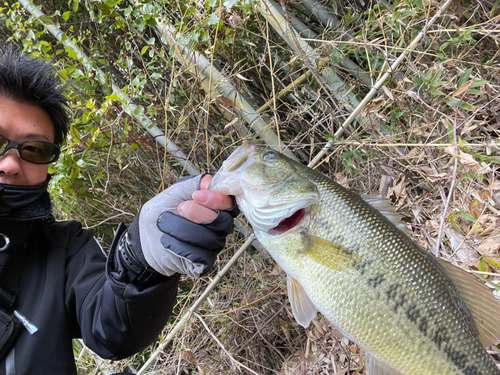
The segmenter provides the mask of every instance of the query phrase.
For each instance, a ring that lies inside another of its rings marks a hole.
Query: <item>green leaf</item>
[[[26,40],[33,40],[35,39],[35,35],[33,31],[34,30],[29,30],[27,36],[26,35]]]
[[[67,11],[62,14],[62,19],[63,17],[64,21],[67,21],[71,13],[72,12]]]
[[[468,68],[461,76],[458,80],[457,83],[457,88],[461,86],[468,80],[472,71],[472,68]]]
[[[484,260],[490,265],[497,268],[500,268],[500,261],[495,258],[489,257],[483,257]]]
[[[467,92],[468,94],[481,96],[485,95],[479,90],[473,89],[469,89]]]
[[[212,25],[216,25],[219,21],[219,20],[218,16],[214,13],[213,12],[207,20],[207,24]]]
[[[141,49],[141,55],[145,55],[143,54],[148,50],[149,46],[147,45],[145,46]]]
[[[462,211],[458,211],[457,210],[456,215],[462,217],[464,219],[474,223],[476,222],[476,219],[472,216],[471,215],[466,213]]]
[[[106,5],[110,7],[112,7],[122,2],[120,1],[122,0],[105,0],[104,3]]]
[[[450,43],[451,42],[446,42],[444,43],[439,47],[439,51],[442,51],[447,48]]]
[[[470,87],[471,88],[482,86],[490,82],[486,80],[474,80]]]
[[[478,264],[478,270],[482,272],[487,272],[488,270],[488,268],[483,258],[484,257],[480,257]]]
[[[464,101],[461,101],[459,104],[459,108],[463,110],[475,111],[473,110],[477,109],[472,105]]]
[[[115,93],[114,93],[110,95],[105,97],[107,101],[108,100],[114,100],[119,101],[121,100],[119,96]]]
[[[67,47],[65,47],[66,52],[70,58],[75,59],[76,59],[77,55],[75,51],[70,47],[65,46]]]
[[[71,75],[73,78],[77,78],[82,76],[85,74],[79,69],[75,69],[71,74]]]
[[[455,229],[456,230],[459,232],[462,232],[460,227],[458,225],[455,220],[455,215],[452,213],[448,215],[448,219],[449,221]]]
[[[442,96],[446,95],[445,93],[438,89],[434,89],[434,88],[429,90],[429,94],[437,96],[441,96],[442,94]]]

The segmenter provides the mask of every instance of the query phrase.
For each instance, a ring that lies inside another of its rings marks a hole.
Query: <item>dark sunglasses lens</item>
[[[4,152],[8,145],[9,141],[4,136],[0,135],[0,154],[2,154]]]
[[[23,142],[20,152],[22,158],[27,161],[38,164],[42,164],[49,163],[55,161],[57,155],[57,151],[56,146],[52,144],[47,142],[37,141],[29,141],[24,143]]]

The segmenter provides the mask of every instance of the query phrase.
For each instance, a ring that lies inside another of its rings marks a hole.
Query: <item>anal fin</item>
[[[316,316],[318,311],[298,281],[289,275],[287,275],[287,285],[288,295],[291,305],[293,314],[297,322],[304,327],[308,327],[310,323]]]

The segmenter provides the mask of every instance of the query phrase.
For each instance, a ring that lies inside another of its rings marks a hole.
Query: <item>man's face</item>
[[[13,100],[0,94],[0,133],[14,141],[38,140],[54,142],[54,130],[52,122],[49,116],[41,107],[34,105]],[[2,156],[0,156],[0,183],[19,185],[34,185],[42,182],[46,180],[48,169],[48,164],[34,164],[21,159],[15,149],[10,149]]]

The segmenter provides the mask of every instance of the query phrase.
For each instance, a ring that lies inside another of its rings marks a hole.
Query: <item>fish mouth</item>
[[[240,184],[240,175],[247,165],[252,159],[252,154],[256,147],[254,144],[246,143],[241,146],[232,153],[227,160],[223,162],[222,166],[209,183],[208,189],[220,191],[224,194],[237,196],[243,193],[243,190]]]
[[[301,220],[304,216],[305,212],[305,207],[296,211],[290,216],[286,218],[281,220],[277,226],[268,230],[267,233],[271,235],[277,235],[282,234],[295,227]]]

